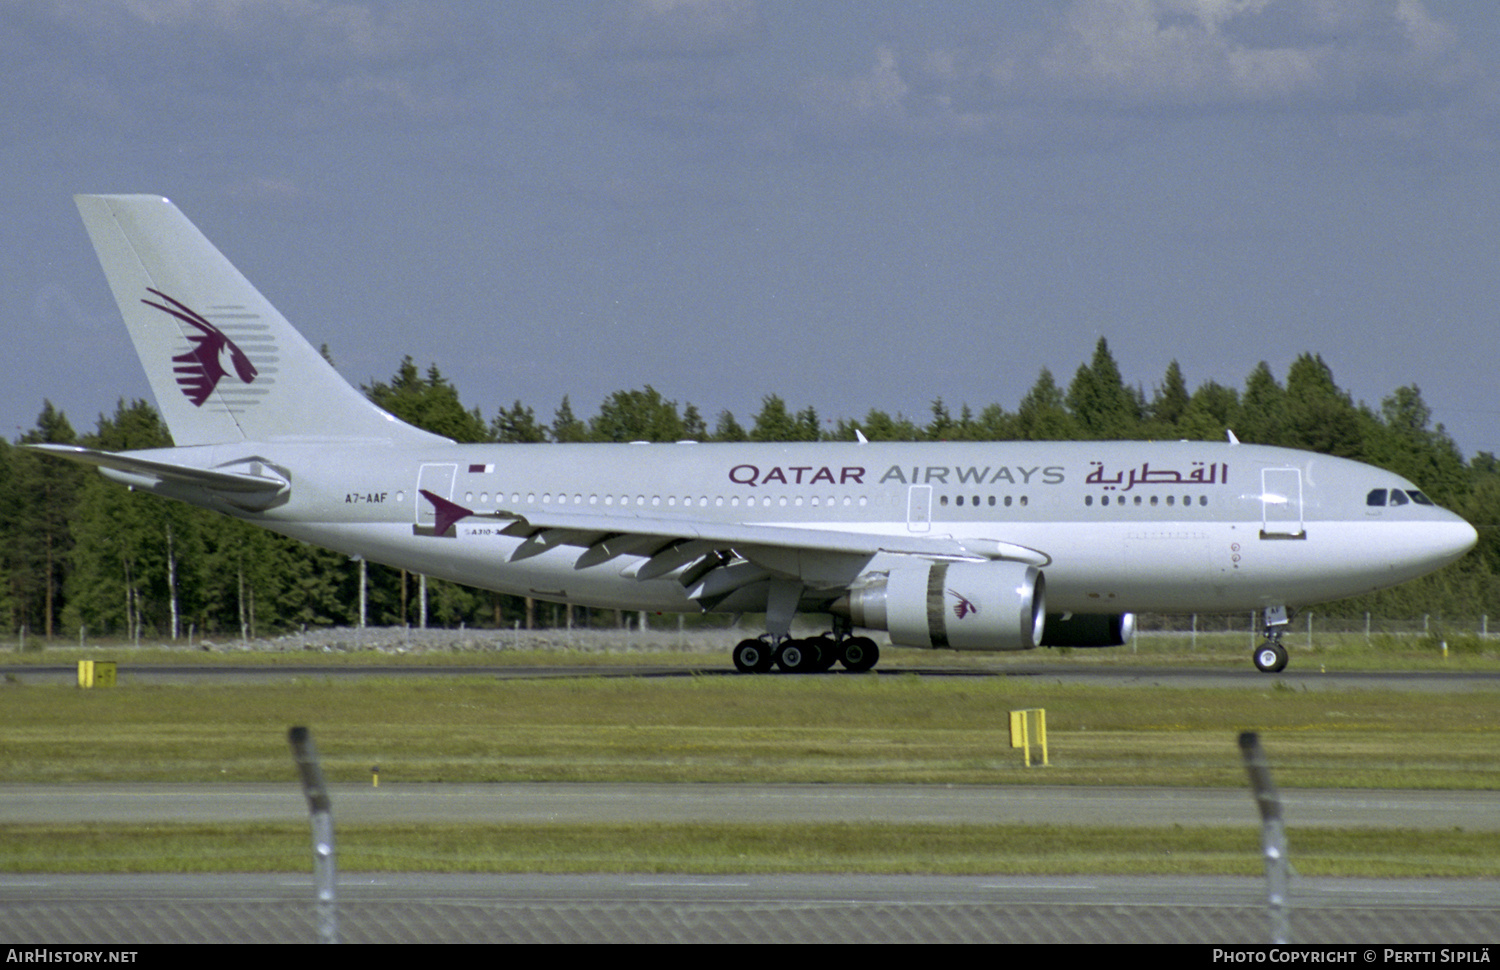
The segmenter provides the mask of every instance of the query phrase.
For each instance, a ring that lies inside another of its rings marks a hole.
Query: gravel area
[[[409,654],[488,651],[560,651],[591,653],[724,653],[737,641],[753,633],[734,629],[661,630],[613,629],[552,629],[542,630],[371,628],[312,628],[305,631],[249,641],[212,638],[194,643],[193,649],[224,653],[244,651],[271,652],[331,652],[374,651]]]

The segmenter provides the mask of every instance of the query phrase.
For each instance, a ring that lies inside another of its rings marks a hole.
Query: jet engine
[[[1129,642],[1134,632],[1135,618],[1132,613],[1120,614],[1049,614],[1046,618],[1044,635],[1040,642],[1041,647],[1110,647],[1119,646]]]
[[[1017,562],[952,563],[927,561],[867,575],[831,608],[848,617],[856,627],[887,630],[893,644],[914,647],[996,651],[1032,649],[1042,642],[1045,622],[1044,576],[1036,566]]]

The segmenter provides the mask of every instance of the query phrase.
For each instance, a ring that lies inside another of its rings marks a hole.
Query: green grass
[[[391,782],[578,781],[983,784],[1036,782],[1009,745],[1007,711],[1038,706],[1047,710],[1051,760],[1046,783],[1238,787],[1244,778],[1234,741],[1239,730],[1259,730],[1284,787],[1499,788],[1500,708],[1495,691],[1448,693],[1385,691],[1297,691],[1269,677],[1261,690],[1052,685],[1039,678],[954,679],[899,677],[740,677],[505,679],[482,677],[381,679],[293,678],[277,683],[194,686],[125,685],[109,689],[16,685],[0,686],[0,782],[283,780],[288,774],[285,729],[294,724],[313,728],[330,781],[364,781],[375,764]]]
[[[127,664],[119,687],[93,690],[35,684],[13,675],[0,682],[0,782],[163,781],[295,782],[285,734],[291,724],[311,726],[330,782],[366,782],[378,764],[382,783],[531,781],[1091,785],[1244,787],[1237,732],[1258,729],[1280,787],[1500,789],[1500,691],[1298,690],[1273,677],[1248,690],[1048,684],[1046,677],[724,677],[505,679],[490,676],[371,678],[280,676],[268,684],[132,685]],[[1251,829],[1149,829],[1013,826],[647,825],[341,826],[340,864],[345,870],[725,872],[1259,873],[1259,852]],[[0,825],[0,871],[302,871],[309,865],[306,826],[285,825]],[[1293,858],[1303,874],[1500,876],[1500,838],[1490,833],[1316,829],[1291,833]],[[1027,770],[1009,744],[1007,711],[1025,706],[1047,709],[1051,766]]]
[[[1043,826],[909,825],[820,823],[793,826],[736,824],[394,825],[341,825],[336,833],[339,869],[346,872],[604,872],[725,874],[805,872],[1035,875],[1092,874],[1259,875],[1263,870],[1256,831],[1248,828],[1100,829]],[[0,826],[0,872],[195,872],[310,871],[311,857],[306,825],[242,825]],[[1298,873],[1309,876],[1493,878],[1500,875],[1500,841],[1492,833],[1315,829],[1291,833],[1290,846]]]

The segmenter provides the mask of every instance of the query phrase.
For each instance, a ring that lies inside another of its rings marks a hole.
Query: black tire
[[[734,649],[732,655],[734,664],[737,670],[742,673],[754,673],[763,672],[769,652],[767,645],[757,639],[747,639],[739,643]]]
[[[864,672],[873,668],[879,660],[879,650],[877,645],[872,639],[865,637],[853,637],[843,641],[840,662],[850,672]]]
[[[783,672],[793,673],[806,671],[810,659],[816,655],[806,642],[799,640],[786,640],[776,653],[776,663]]]
[[[1256,649],[1253,658],[1256,668],[1262,672],[1269,673],[1278,673],[1285,669],[1289,661],[1288,653],[1283,645],[1268,641]]]

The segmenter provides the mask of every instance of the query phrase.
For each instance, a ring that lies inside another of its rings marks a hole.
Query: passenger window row
[[[987,503],[983,502],[981,496],[976,495],[970,496],[958,495],[951,497],[952,504],[961,507],[967,506],[976,507],[986,504],[990,507],[1011,507],[1013,503],[1023,507],[1028,506],[1028,497],[1024,495],[1017,497],[1007,495],[1002,497],[991,495],[987,497]],[[939,497],[939,506],[948,506],[950,502],[950,496],[944,494]]]
[[[1165,496],[1154,495],[1146,496],[1138,494],[1131,496],[1120,495],[1112,497],[1115,506],[1130,505],[1137,507],[1154,507],[1163,504],[1169,508],[1178,504],[1178,496],[1169,494]],[[1194,496],[1182,495],[1180,505],[1186,507],[1194,504]],[[1207,495],[1199,495],[1196,499],[1197,505],[1206,507],[1208,503]],[[1100,499],[1101,506],[1109,506],[1112,504],[1110,495],[1102,495]],[[1085,495],[1085,506],[1094,505],[1094,495]]]
[[[544,492],[540,494],[512,492],[509,496],[509,504],[541,504],[605,506],[668,507],[754,507],[790,506],[799,507],[867,506],[867,496],[801,496],[741,495],[691,496],[632,495],[594,494],[588,495]],[[477,495],[480,505],[489,505],[492,495],[486,490]],[[493,497],[496,505],[507,504],[507,494],[498,490]],[[475,501],[476,493],[467,490],[464,494],[464,501],[471,504]]]

